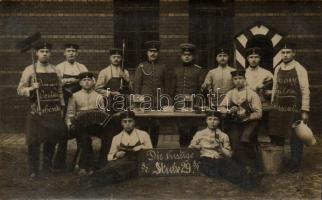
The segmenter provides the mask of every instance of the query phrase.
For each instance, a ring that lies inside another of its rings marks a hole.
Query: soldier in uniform
[[[254,136],[254,131],[257,126],[259,120],[262,116],[262,107],[260,99],[256,92],[255,92],[246,86],[245,73],[244,69],[238,69],[238,70],[231,72],[233,80],[234,88],[228,92],[223,100],[220,104],[219,108],[220,112],[227,114],[227,123],[229,123],[230,130],[228,131],[232,147],[235,153],[235,157],[239,162],[239,163],[252,168],[255,168],[257,163],[254,162],[256,157]]]
[[[270,93],[272,88],[272,84],[273,74],[269,71],[261,67],[260,65],[262,53],[261,49],[258,47],[251,47],[253,48],[248,48],[246,51],[247,61],[248,59],[249,66],[246,70],[245,76],[246,78],[247,86],[258,94],[261,100],[263,110],[263,114],[258,126],[258,133],[267,135],[266,131],[268,130],[268,110],[270,107]]]
[[[254,189],[260,186],[262,176],[255,171],[242,166],[237,163],[233,160],[231,158],[233,154],[230,143],[228,135],[219,129],[219,125],[221,121],[221,113],[217,111],[206,111],[206,118],[207,128],[197,132],[193,138],[189,146],[191,148],[195,148],[200,149],[200,153],[201,169],[204,174],[211,177],[216,178],[223,178],[231,182],[240,186],[241,188],[249,190]]]
[[[184,95],[201,94],[201,85],[204,79],[204,76],[201,67],[195,64],[196,45],[188,43],[184,43],[180,45],[181,50],[182,50],[181,54],[181,58],[182,64],[175,68],[174,77],[173,87],[175,91],[174,94],[175,99],[174,100],[175,102],[182,101],[179,99],[179,95]],[[197,127],[196,123],[192,120],[185,119],[183,120],[178,120],[178,129],[180,136],[180,146],[185,147],[189,145],[192,138],[198,127]],[[200,105],[200,99],[195,98],[195,102],[196,106]],[[177,110],[178,107],[183,105],[177,104],[175,106]]]
[[[231,72],[236,70],[228,65],[229,55],[229,50],[226,48],[222,48],[222,47],[217,49],[215,53],[218,66],[214,69],[210,70],[207,74],[205,79],[202,85],[202,89],[207,91],[212,90],[212,93],[216,95],[215,101],[214,104],[216,107],[220,103],[224,96],[229,90],[233,88],[232,78],[231,76]],[[216,100],[218,95],[218,103]]]
[[[96,91],[103,95],[107,97],[109,101],[107,105],[110,111],[114,112],[116,109],[112,107],[113,105],[113,98],[119,95],[124,94],[129,94],[130,78],[129,73],[126,69],[122,70],[122,58],[123,60],[122,50],[117,48],[113,48],[109,50],[110,58],[110,62],[111,64],[107,67],[100,71],[97,82],[95,88]]]
[[[98,165],[102,166],[106,164],[106,155],[108,151],[108,138],[105,134],[105,131],[100,127],[95,125],[86,127],[81,126],[77,127],[73,120],[76,118],[79,113],[86,111],[99,110],[100,105],[98,104],[103,104],[103,98],[101,94],[97,93],[94,89],[95,82],[93,73],[89,72],[84,72],[79,75],[80,84],[82,88],[81,90],[73,94],[69,101],[67,109],[66,119],[66,123],[70,130],[72,130],[77,134],[76,138],[80,144],[81,152],[81,156],[79,164],[80,169],[79,173],[84,174],[82,173],[90,172],[94,170],[94,156],[92,147],[91,142],[92,144],[91,136],[98,136],[101,140],[101,146],[100,155],[98,161]]]
[[[90,175],[81,177],[80,182],[81,186],[87,188],[97,186],[102,186],[124,181],[128,179],[133,178],[138,176],[138,153],[143,149],[147,149],[152,148],[151,140],[147,132],[140,130],[135,128],[135,116],[134,112],[130,111],[125,111],[120,114],[120,118],[123,130],[113,138],[111,148],[107,156],[110,162],[101,170],[97,171]]]
[[[272,101],[272,105],[273,109],[270,111],[269,122],[269,130],[272,143],[279,145],[284,145],[285,138],[290,138],[291,156],[291,160],[286,166],[286,171],[295,172],[299,171],[303,152],[303,143],[296,135],[292,127],[291,128],[293,121],[302,120],[306,123],[308,122],[310,107],[310,92],[309,87],[308,74],[306,70],[299,62],[295,60],[295,44],[289,41],[285,41],[281,50],[282,62],[275,69],[273,80]]]
[[[33,47],[36,50],[37,62],[33,65],[26,67],[22,74],[17,90],[18,95],[22,96],[29,97],[31,102],[31,112],[27,115],[26,128],[26,141],[28,148],[28,159],[30,178],[34,178],[38,176],[41,168],[46,173],[50,171],[52,167],[52,162],[55,146],[58,140],[66,136],[67,131],[62,116],[62,107],[65,105],[62,92],[62,85],[54,65],[50,64],[49,61],[52,45],[44,41],[40,41]],[[44,156],[42,162],[40,159],[41,146],[43,143],[43,152]],[[46,98],[50,95],[51,101],[54,105],[46,104]],[[40,103],[40,111],[38,108],[37,94],[39,94],[39,99],[45,101]],[[44,166],[39,166],[41,162]]]
[[[79,45],[71,43],[64,44],[64,51],[65,61],[57,65],[56,69],[61,80],[63,87],[63,91],[65,104],[68,104],[68,101],[72,94],[80,90],[81,88],[79,84],[79,80],[78,78],[79,74],[83,72],[87,72],[88,70],[86,66],[76,61],[78,54]],[[54,169],[62,169],[66,168],[66,162],[67,144],[68,140],[67,138],[60,142],[59,142],[55,160],[54,163]],[[63,113],[66,115],[66,106]]]
[[[152,104],[152,108],[153,110],[157,109],[157,89],[159,88],[166,93],[166,69],[165,65],[159,62],[159,58],[160,42],[158,41],[148,41],[144,43],[147,50],[147,61],[140,63],[135,72],[134,85],[134,93],[142,95],[149,95],[153,100]],[[141,129],[146,130],[150,135],[152,141],[153,147],[156,147],[158,143],[159,129],[160,125],[158,120],[152,120],[147,123],[146,121],[142,121],[138,122]],[[145,124],[149,124],[148,126]]]

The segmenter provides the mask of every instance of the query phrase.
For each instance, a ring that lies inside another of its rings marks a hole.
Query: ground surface
[[[264,176],[261,190],[249,192],[240,190],[237,186],[231,184],[224,180],[216,180],[202,176],[178,177],[143,177],[125,182],[120,184],[86,190],[80,190],[77,186],[78,177],[76,173],[70,172],[51,174],[48,179],[43,179],[35,181],[29,181],[27,177],[26,149],[24,145],[24,141],[23,136],[18,134],[12,135],[1,134],[0,137],[0,199],[27,198],[78,198],[76,199],[91,198],[124,199],[212,199],[216,198],[233,199],[257,199],[261,198],[268,199],[321,199],[322,167],[322,146],[320,143],[313,147],[306,148],[303,165],[301,172],[293,174],[284,174],[272,176]],[[70,155],[72,155],[73,144],[70,144],[71,150]],[[322,141],[320,136],[319,141]]]

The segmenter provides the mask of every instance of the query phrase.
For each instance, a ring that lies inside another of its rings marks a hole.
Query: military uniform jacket
[[[178,67],[175,68],[173,85],[174,91],[174,95],[181,94],[199,94],[201,91],[201,86],[203,82],[204,78],[204,74],[201,67],[197,65],[193,64],[189,65],[182,65]]]
[[[164,93],[165,89],[165,71],[166,69],[164,64],[156,63],[151,63],[146,61],[144,62],[139,64],[139,65],[136,70],[135,74],[134,83],[134,93],[137,94],[149,94],[155,96],[157,92],[157,88],[161,88]]]

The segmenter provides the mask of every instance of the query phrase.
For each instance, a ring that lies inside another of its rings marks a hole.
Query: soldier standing
[[[272,84],[273,74],[269,71],[265,69],[260,66],[262,51],[259,47],[253,47],[246,50],[246,54],[249,65],[249,66],[246,70],[245,76],[246,78],[247,86],[258,94],[261,100],[262,105],[263,109],[263,114],[258,126],[258,133],[267,135],[268,125],[268,111],[270,108],[270,95],[272,87]]]
[[[29,97],[31,102],[31,111],[27,114],[26,129],[26,141],[28,148],[28,161],[30,176],[30,178],[34,178],[38,176],[41,168],[47,174],[52,168],[52,162],[55,146],[58,140],[66,136],[66,127],[62,115],[62,107],[65,105],[62,92],[62,85],[54,65],[50,64],[49,61],[52,45],[49,43],[42,41],[37,43],[34,47],[36,51],[37,61],[36,63],[25,68],[22,74],[17,90],[18,95],[22,96]],[[43,144],[43,160],[40,160],[41,145]]]
[[[129,73],[125,68],[123,71],[122,66],[123,54],[121,49],[115,48],[113,48],[109,50],[110,58],[110,62],[111,64],[107,67],[100,71],[97,82],[95,88],[96,91],[105,96],[109,95],[111,101],[113,97],[119,95],[123,94],[127,94],[131,91],[127,90],[128,91],[122,90],[126,87],[125,86],[129,89],[130,82],[130,78]],[[109,106],[112,106],[112,102],[113,101],[109,102]],[[114,112],[114,108],[110,107],[112,112]],[[123,83],[123,88],[121,88],[121,87]],[[109,91],[106,90],[109,89]]]
[[[216,107],[220,103],[224,96],[229,90],[233,88],[233,86],[231,72],[236,70],[228,65],[229,57],[229,50],[226,48],[222,48],[222,47],[217,49],[215,53],[218,66],[214,69],[210,70],[207,74],[205,79],[202,85],[202,89],[205,90],[212,90],[212,93],[216,95],[216,98],[214,98],[215,102],[213,102]],[[216,100],[218,95],[218,103]]]
[[[86,66],[76,61],[78,55],[79,45],[72,43],[68,43],[64,45],[65,50],[64,51],[65,61],[57,65],[56,69],[61,80],[63,88],[63,92],[65,104],[68,104],[68,101],[72,94],[76,92],[81,89],[78,78],[79,74],[83,72],[87,72],[88,70]],[[67,144],[68,140],[67,138],[60,142],[59,142],[55,160],[54,163],[54,169],[66,169],[66,162]],[[64,110],[64,115],[66,115],[66,106]]]
[[[204,78],[201,67],[195,64],[196,45],[188,43],[184,43],[180,45],[181,51],[182,49],[181,58],[182,64],[175,68],[174,79],[174,90],[175,102],[180,99],[175,99],[181,96],[178,95],[183,95],[188,96],[194,94],[196,95],[201,93],[201,85]],[[178,120],[178,129],[180,136],[180,146],[185,147],[189,145],[192,138],[198,127],[193,120],[189,120],[185,119],[183,120]],[[200,103],[196,99],[196,106]],[[175,105],[176,109],[178,109],[179,104]]]
[[[134,85],[134,93],[142,95],[149,95],[153,100],[151,109],[157,109],[157,89],[159,88],[165,91],[166,87],[165,79],[166,73],[166,69],[165,65],[159,62],[159,58],[160,42],[158,41],[148,41],[144,43],[147,50],[147,61],[140,63],[135,72]],[[158,143],[159,129],[160,125],[158,120],[153,120],[148,123],[142,121],[138,122],[143,130],[148,130],[152,141],[153,147],[156,147]],[[148,127],[142,124],[149,124]]]
[[[309,87],[308,74],[306,70],[299,62],[295,60],[295,44],[285,40],[282,49],[281,48],[282,63],[275,68],[273,81],[272,100],[272,105],[273,109],[270,113],[269,120],[269,130],[272,143],[279,145],[284,145],[285,138],[290,138],[291,156],[291,160],[286,166],[286,170],[293,172],[297,172],[300,167],[303,151],[303,143],[296,135],[292,127],[291,128],[293,121],[302,120],[306,123],[308,122],[310,107],[310,92]]]

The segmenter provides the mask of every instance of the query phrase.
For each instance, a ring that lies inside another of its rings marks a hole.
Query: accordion
[[[90,110],[88,111],[83,111],[78,114],[75,118],[73,122],[73,124],[77,127],[87,127],[91,125],[98,125],[102,127],[104,127],[108,124],[112,117],[113,116],[105,112],[97,110]]]

